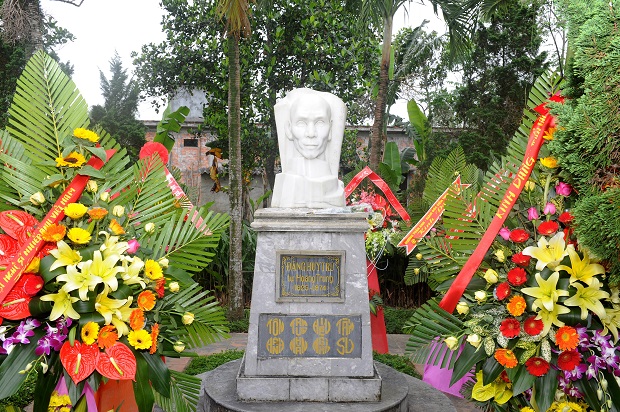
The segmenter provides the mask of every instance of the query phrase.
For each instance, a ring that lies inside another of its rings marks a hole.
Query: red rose
[[[550,367],[548,362],[542,358],[538,357],[532,357],[525,362],[526,370],[532,375],[538,377],[545,375],[549,371]]]
[[[517,243],[522,243],[528,240],[529,238],[529,233],[526,231],[522,229],[514,229],[510,234],[509,239],[514,242]]]
[[[547,221],[540,224],[537,229],[540,234],[543,235],[551,235],[557,232],[559,228],[559,224],[557,222],[553,221]]]
[[[518,252],[520,253],[513,254],[511,258],[512,262],[519,266],[526,267],[529,265],[531,258],[530,256],[524,255],[522,254],[524,253]]]
[[[537,336],[543,329],[544,325],[542,320],[538,319],[536,319],[536,316],[532,316],[528,318],[524,321],[524,323],[523,328],[526,333],[531,336]]]
[[[565,371],[572,371],[581,361],[581,354],[575,350],[570,350],[559,353],[557,363],[559,368]]]
[[[511,292],[511,290],[510,286],[508,282],[503,282],[497,286],[494,292],[495,296],[498,300],[502,300],[509,296]]]
[[[507,278],[510,283],[511,284],[515,286],[519,286],[523,284],[527,281],[527,274],[524,269],[520,267],[518,267],[511,269],[507,274]]]
[[[557,220],[566,225],[574,220],[574,216],[569,212],[564,212],[557,218],[559,219]]]
[[[510,339],[515,337],[519,335],[520,331],[520,322],[516,319],[512,318],[508,318],[501,322],[499,329],[503,336]]]

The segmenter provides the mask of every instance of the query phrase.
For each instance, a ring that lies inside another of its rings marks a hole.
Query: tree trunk
[[[243,202],[241,148],[240,107],[240,74],[239,51],[239,38],[230,35],[228,39],[229,65],[229,91],[228,100],[229,112],[228,116],[229,128],[229,158],[230,190],[229,194],[231,223],[230,224],[230,248],[228,282],[229,304],[229,319],[234,320],[242,319],[244,312],[242,258],[242,224]]]
[[[29,32],[29,40],[27,48],[27,58],[29,58],[38,51],[43,49],[43,21],[44,19],[39,0],[30,0],[25,3],[26,5],[27,12],[30,18],[29,25],[30,25]]]
[[[371,169],[377,171],[382,157],[384,146],[384,127],[389,75],[390,53],[392,38],[392,17],[384,18],[384,27],[382,51],[382,57],[380,66],[379,87],[374,112],[374,122],[371,129],[369,163]]]

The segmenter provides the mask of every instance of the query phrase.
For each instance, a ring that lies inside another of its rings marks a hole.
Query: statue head
[[[295,166],[301,157],[313,162],[320,160],[327,163],[329,167],[329,175],[337,177],[346,116],[346,107],[343,101],[331,93],[317,91],[305,88],[292,90],[279,100],[274,108],[282,169],[284,173],[296,170]]]
[[[286,133],[288,139],[293,141],[295,149],[305,158],[310,159],[323,158],[329,140],[331,140],[331,128],[332,124],[331,115],[331,109],[329,103],[318,94],[310,94],[310,95],[299,97],[291,103],[290,110],[290,116]]]

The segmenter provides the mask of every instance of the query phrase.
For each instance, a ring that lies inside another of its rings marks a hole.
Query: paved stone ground
[[[247,339],[247,333],[230,333],[231,337],[224,341],[214,343],[198,349],[194,351],[200,355],[206,355],[221,352],[230,349],[245,350]],[[400,334],[392,334],[388,336],[388,346],[390,354],[404,355],[409,336]],[[481,411],[472,404],[461,398],[446,394],[450,399],[454,405],[457,412],[478,412]],[[166,362],[171,369],[175,370],[182,371],[189,362],[191,358],[166,358]],[[419,364],[416,367],[422,374],[423,370]]]

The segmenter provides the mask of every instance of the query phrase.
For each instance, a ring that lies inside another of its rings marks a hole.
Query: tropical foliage
[[[157,142],[145,149],[141,160],[131,165],[126,151],[103,130],[89,131],[87,106],[74,84],[51,58],[39,51],[29,61],[20,79],[10,111],[8,128],[1,132],[0,183],[3,271],[10,271],[26,253],[33,252],[34,258],[2,304],[2,353],[0,357],[0,399],[13,394],[30,374],[38,373],[34,411],[46,411],[52,397],[57,400],[62,389],[56,385],[63,376],[70,402],[76,409],[86,404],[85,387],[97,390],[102,378],[135,380],[133,387],[139,411],[150,411],[155,401],[168,410],[195,411],[200,383],[197,379],[167,369],[161,356],[177,356],[187,350],[226,336],[224,313],[209,292],[203,291],[191,278],[211,261],[221,233],[228,224],[228,217],[213,214],[206,209],[185,209],[186,199],[175,198],[167,183],[164,163],[168,151]],[[68,193],[76,192],[76,198],[63,207],[56,206],[68,201]],[[87,187],[81,193],[80,180]]]

